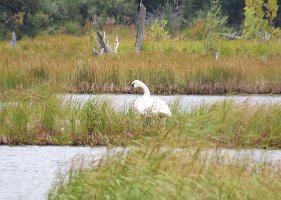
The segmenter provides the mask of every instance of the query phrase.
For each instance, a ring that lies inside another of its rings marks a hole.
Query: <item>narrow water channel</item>
[[[274,96],[266,95],[220,95],[222,96],[216,95],[208,95],[210,96],[202,95],[172,95],[168,96],[155,96],[165,101],[170,104],[175,103],[179,106],[180,109],[185,110],[190,110],[194,107],[199,106],[203,104],[212,104],[225,101],[231,101],[235,103],[241,103],[255,106],[258,105],[269,105],[276,104],[281,105],[281,95],[272,95]],[[99,95],[93,94],[92,95],[86,94],[62,94],[58,96],[61,97],[67,102],[82,103],[82,104],[88,102],[89,100],[96,99],[103,101],[103,100],[107,100],[117,109],[125,109],[132,105],[134,101],[142,95],[124,94],[97,94]]]

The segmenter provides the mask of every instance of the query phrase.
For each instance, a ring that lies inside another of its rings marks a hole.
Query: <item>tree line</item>
[[[112,23],[119,24],[131,24],[135,23],[137,15],[138,7],[140,0],[46,0],[0,0],[0,39],[5,39],[10,37],[12,31],[14,30],[19,37],[26,36],[35,36],[41,31],[47,31],[51,33],[55,32],[63,28],[70,33],[75,34],[81,30],[94,14],[96,15],[100,24],[106,23],[110,19]],[[213,0],[142,0],[142,3],[147,7],[148,14],[151,18],[164,17],[167,21],[171,31],[179,31],[194,26],[199,20],[203,21],[207,18],[207,14],[210,9]],[[258,20],[268,20],[271,27],[281,27],[281,13],[280,9],[275,11],[277,16],[273,15],[274,9],[267,9],[271,6],[276,4],[278,9],[281,5],[281,1],[273,0],[220,0],[220,5],[221,13],[227,17],[226,25],[234,30],[239,30],[244,23],[253,32],[255,28],[251,26],[252,22],[248,24],[243,21],[252,16],[256,23],[263,23]],[[255,33],[248,33],[249,37],[253,37]]]

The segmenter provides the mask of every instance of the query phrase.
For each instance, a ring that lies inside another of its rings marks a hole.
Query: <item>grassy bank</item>
[[[281,148],[281,109],[280,105],[264,107],[259,106],[253,107],[245,105],[236,105],[230,102],[225,102],[211,106],[203,105],[193,109],[189,112],[179,111],[176,104],[171,105],[173,115],[165,121],[165,130],[163,127],[163,123],[157,119],[153,118],[146,120],[129,108],[128,112],[124,110],[117,111],[111,106],[109,102],[101,102],[97,99],[84,104],[74,104],[70,102],[66,102],[62,103],[62,100],[48,92],[33,91],[24,93],[12,94],[3,98],[4,103],[0,106],[0,140],[1,144],[31,144],[76,145],[129,145],[139,141],[146,142],[157,140],[162,137],[170,138],[170,146],[184,146],[206,144],[210,146],[239,147]]]
[[[200,156],[200,150],[193,152],[188,152],[161,151],[159,148],[159,143],[150,146],[144,145],[141,149],[107,159],[95,162],[87,169],[70,172],[68,183],[58,183],[55,188],[49,195],[49,199],[150,199],[262,199],[280,199],[281,195],[280,170],[273,171],[270,167],[262,163],[252,165],[248,159],[243,160],[229,159],[215,155],[208,157]]]
[[[271,41],[266,43],[251,41],[222,41],[220,57],[217,61],[213,56],[205,55],[204,41],[192,41],[177,39],[167,39],[157,42],[147,38],[144,45],[144,52],[137,54],[134,50],[134,36],[120,29],[120,46],[118,56],[107,56],[95,57],[91,50],[94,45],[89,36],[77,37],[65,35],[43,35],[33,39],[24,39],[18,42],[16,49],[9,49],[9,42],[1,42],[0,47],[1,60],[0,65],[0,92],[16,89],[20,90],[34,88],[40,85],[48,86],[62,92],[117,92],[121,93],[125,91],[130,83],[137,78],[148,84],[153,93],[162,94],[176,93],[181,94],[220,94],[236,92],[241,93],[267,93],[281,94],[281,80],[280,76],[281,70],[281,53],[280,48],[281,44],[276,41]]]

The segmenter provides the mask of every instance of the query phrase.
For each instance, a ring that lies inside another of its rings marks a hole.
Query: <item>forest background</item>
[[[104,1],[98,0],[7,0],[1,0],[0,5],[0,39],[7,39],[11,37],[11,32],[15,31],[18,38],[25,36],[29,36],[33,37],[43,31],[47,31],[50,34],[61,32],[76,35],[86,34],[90,27],[86,23],[92,20],[93,15],[97,15],[100,25],[111,24],[132,25],[136,22],[139,3],[139,0],[108,0]],[[142,0],[147,9],[147,24],[156,19],[163,19],[167,22],[166,27],[170,34],[183,33],[187,37],[194,39],[203,39],[207,15],[213,1],[207,0]],[[277,8],[281,6],[281,0],[260,0],[256,1],[250,0],[223,0],[219,1],[221,8],[221,13],[227,17],[227,27],[233,32],[241,33],[243,25],[247,27],[247,22],[244,22],[246,15],[253,15],[247,17],[251,24],[255,18],[260,17],[260,23],[255,23],[256,29],[262,29],[267,30],[270,28],[261,25],[265,19],[271,27],[281,27],[281,10]],[[260,10],[263,11],[261,15],[259,16]],[[256,32],[260,30],[254,30],[251,32]]]

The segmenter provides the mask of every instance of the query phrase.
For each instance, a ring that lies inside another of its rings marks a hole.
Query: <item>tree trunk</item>
[[[146,15],[146,9],[144,5],[140,3],[140,8],[138,16],[138,26],[136,40],[135,47],[137,51],[140,51],[141,49],[144,38],[145,19]]]
[[[13,30],[12,35],[10,45],[11,48],[15,48],[16,44],[16,35],[14,31]]]
[[[105,44],[104,40],[101,35],[99,31],[100,31],[99,28],[99,26],[95,16],[94,15],[93,24],[94,28],[95,26],[96,37],[100,47],[100,50],[101,48],[103,52],[106,53],[108,52],[108,50]]]

